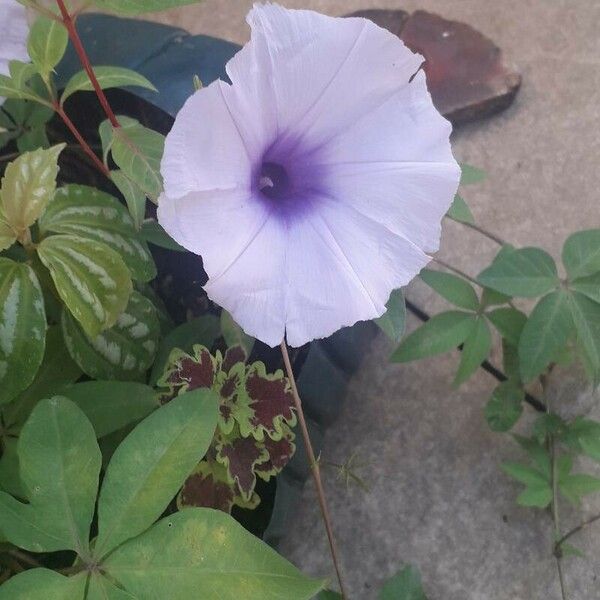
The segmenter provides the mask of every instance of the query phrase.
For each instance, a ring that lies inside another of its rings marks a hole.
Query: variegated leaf
[[[27,264],[15,262],[6,258],[0,258],[0,403],[5,403],[11,400],[32,382],[41,363],[44,353],[46,329],[46,319],[42,292],[34,271]]]
[[[126,309],[118,317],[115,325],[96,336],[88,336],[67,311],[63,311],[62,322],[63,332],[67,346],[72,357],[86,374],[96,379],[138,380],[151,365],[155,356],[160,332],[160,327],[155,308],[151,302],[135,290],[131,295]]]
[[[57,191],[39,220],[41,234],[48,232],[70,234],[102,242],[119,253],[129,268],[134,279],[147,282],[156,276],[156,269],[146,243],[139,237],[132,220],[125,207],[114,197],[91,187],[80,185],[67,185]]]
[[[4,250],[10,247],[16,240],[15,234],[12,229],[3,219],[0,212],[0,251]]]
[[[45,239],[38,245],[38,254],[42,262],[49,270],[59,295],[72,314],[81,324],[87,335],[94,338],[104,329],[112,327],[125,308],[132,290],[132,284],[129,271],[119,254],[104,243],[71,235],[55,235]]]
[[[40,149],[23,154],[6,167],[0,190],[0,206],[6,222],[13,230],[17,237],[21,236],[38,218],[55,191],[58,168],[57,159],[65,144],[60,144],[47,149]]]

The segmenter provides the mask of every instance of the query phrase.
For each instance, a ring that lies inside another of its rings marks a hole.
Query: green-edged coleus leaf
[[[113,159],[122,172],[143,190],[149,198],[156,202],[163,188],[163,183],[160,171],[160,163],[164,150],[164,136],[137,123],[121,127],[117,129],[113,129],[111,150]]]
[[[491,349],[492,343],[492,339],[490,330],[486,320],[482,317],[478,317],[473,324],[472,328],[464,343],[458,370],[453,383],[455,386],[459,386],[468,379],[478,368],[487,357]]]
[[[465,280],[453,274],[424,269],[420,272],[420,276],[423,281],[449,302],[461,308],[476,311],[479,306],[479,301],[473,287]]]
[[[66,144],[60,144],[47,149],[40,149],[23,154],[7,165],[0,188],[0,211],[3,220],[13,231],[17,238],[21,237],[38,218],[53,195],[56,187],[56,178],[58,171],[58,156]]]
[[[93,428],[87,418],[69,399],[59,397],[42,401],[35,407],[22,430],[18,445],[21,480],[30,503],[24,504],[4,493],[0,493],[0,530],[11,543],[33,552],[44,552],[70,549],[85,557],[89,552],[89,530],[94,511],[98,480],[102,458]]]
[[[49,233],[69,234],[101,242],[118,252],[125,263],[129,268],[134,279],[147,282],[156,276],[156,268],[147,246],[136,231],[134,223],[124,206],[114,197],[91,187],[71,184],[58,189],[39,220],[40,231],[43,235]]]
[[[468,185],[476,183],[483,181],[486,177],[486,173],[481,169],[472,165],[465,163],[461,163],[461,174],[460,185]]]
[[[117,448],[107,469],[98,502],[98,535],[94,550],[95,556],[101,558],[125,541],[145,531],[162,513],[181,487],[186,478],[206,452],[213,437],[217,420],[217,397],[211,390],[199,389],[181,395],[151,414],[138,425]]]
[[[36,568],[24,571],[12,577],[0,587],[0,600],[84,600],[85,596],[86,582],[87,577],[84,572],[74,577],[67,577],[56,572],[45,568]]]
[[[440,354],[451,350],[462,344],[472,331],[476,318],[475,314],[461,311],[448,311],[434,316],[404,339],[391,356],[392,362],[406,362]]]
[[[394,343],[399,343],[405,331],[406,319],[406,306],[404,296],[401,289],[397,289],[392,291],[387,303],[386,304],[386,312],[380,317],[373,321]]]
[[[212,508],[226,513],[230,513],[234,505],[239,505],[245,508],[255,508],[258,503],[258,498],[255,494],[250,503],[246,503],[238,494],[236,484],[233,484],[225,466],[215,461],[202,460],[187,478],[178,496],[177,501],[178,508],[197,507]]]
[[[143,76],[135,71],[126,68],[114,66],[93,66],[95,76],[102,89],[106,89],[131,86],[140,87],[154,91],[157,91],[151,82]],[[66,86],[61,97],[61,104],[65,102],[68,97],[79,91],[95,91],[86,70],[82,70],[71,77]]]
[[[68,36],[67,29],[61,21],[49,18],[44,16],[41,16],[36,19],[31,27],[28,40],[28,53],[33,63],[42,76],[46,79],[62,58],[66,50],[68,42]]]
[[[415,567],[408,565],[401,570],[384,584],[378,596],[378,600],[428,600],[423,589],[419,572]]]
[[[597,381],[600,376],[600,305],[579,292],[572,292],[569,296],[569,302],[571,314],[577,335],[577,341],[583,352],[586,366],[589,370],[593,380]]]
[[[148,370],[154,359],[160,334],[160,327],[154,305],[146,298],[136,291],[132,292],[125,310],[119,314],[114,325],[95,336],[89,336],[67,311],[63,311],[61,322],[63,334],[70,354],[84,372],[95,379],[137,380]]]
[[[235,322],[230,313],[223,309],[221,313],[220,326],[221,324],[221,332],[227,346],[242,346],[249,357],[255,342],[255,339],[244,332],[242,328]]]
[[[523,407],[524,391],[520,386],[511,381],[505,381],[498,385],[495,389],[485,407],[484,411],[486,420],[491,430],[498,432],[505,432],[510,430],[516,423],[519,419],[523,411]]]
[[[38,257],[49,270],[58,293],[68,309],[90,337],[96,337],[101,331],[113,326],[127,305],[132,289],[130,272],[119,253],[103,243],[73,235],[54,235],[44,239],[37,247]]]
[[[541,249],[533,247],[518,249],[505,246],[498,254],[491,265],[482,272],[478,278],[481,284],[500,292],[511,296],[530,297],[535,297],[543,295],[555,289],[560,283],[554,261],[551,256]]]
[[[201,589],[203,600],[264,600],[268,598],[275,600],[310,600],[323,586],[323,582],[309,579],[266,544],[249,533],[232,518],[222,512],[204,508],[187,508],[161,520],[146,532],[117,548],[103,563],[109,576],[133,595],[143,598],[170,598],[176,600],[196,597]]]
[[[295,436],[292,430],[288,426],[284,426],[281,439],[274,439],[266,435],[262,441],[257,443],[262,444],[268,453],[268,460],[259,464],[255,468],[256,474],[262,479],[267,481],[273,476],[281,472],[294,455],[296,448],[294,442]]]
[[[510,307],[502,307],[490,311],[486,313],[487,317],[498,331],[503,338],[513,345],[517,346],[523,329],[527,320],[527,316],[516,308]]]
[[[571,235],[564,243],[562,253],[562,260],[570,280],[591,276],[600,272],[600,229],[592,229],[577,232]]]
[[[13,399],[32,382],[44,356],[46,329],[46,319],[42,292],[34,271],[26,263],[18,263],[6,258],[0,257],[0,404],[8,402]]]
[[[80,408],[90,421],[98,438],[108,435],[142,419],[158,407],[157,395],[151,387],[140,383],[128,381],[87,381],[64,387],[60,393],[72,401]]]
[[[450,207],[446,214],[446,216],[455,221],[463,223],[474,224],[475,220],[471,211],[464,199],[458,194],[456,194]]]
[[[524,326],[519,340],[518,349],[521,374],[524,382],[528,382],[541,373],[560,353],[564,349],[573,330],[573,322],[571,314],[569,294],[562,289],[551,293],[540,300],[533,310]]]

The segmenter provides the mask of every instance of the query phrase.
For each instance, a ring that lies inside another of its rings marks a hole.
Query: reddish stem
[[[61,105],[57,102],[53,104],[53,108],[60,117],[76,139],[84,151],[90,158],[94,164],[106,177],[110,178],[110,173],[108,169],[95,153],[93,151],[64,110]]]
[[[63,0],[55,0],[58,6],[62,17],[62,21],[68,32],[69,37],[74,47],[82,65],[90,80],[101,105],[112,126],[117,129],[120,126],[96,77],[86,52],[76,29],[74,22],[65,5]]]

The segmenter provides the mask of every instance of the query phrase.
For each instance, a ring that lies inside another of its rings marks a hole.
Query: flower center
[[[279,200],[285,198],[289,194],[291,187],[290,177],[286,169],[281,164],[273,162],[263,162],[260,173],[258,186],[263,195],[271,199]]]

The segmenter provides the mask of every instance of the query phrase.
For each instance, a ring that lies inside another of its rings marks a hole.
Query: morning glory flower
[[[29,61],[27,50],[27,39],[29,31],[26,16],[26,10],[24,6],[15,0],[0,0],[0,74],[5,75],[9,75],[9,61],[14,60]],[[4,102],[4,98],[0,97],[0,104]]]
[[[231,84],[218,80],[190,97],[177,116],[166,142],[162,166],[164,193],[159,200],[158,219],[167,232],[184,247],[200,255],[209,278],[205,288],[211,299],[228,310],[247,333],[274,347],[285,337],[293,347],[331,334],[342,327],[383,315],[391,291],[408,283],[431,259],[426,253],[438,250],[441,219],[451,204],[461,174],[448,142],[452,126],[434,109],[421,68],[423,58],[407,49],[397,37],[363,18],[333,18],[305,10],[288,10],[273,4],[255,5],[247,19],[252,31],[251,41],[226,65]]]

